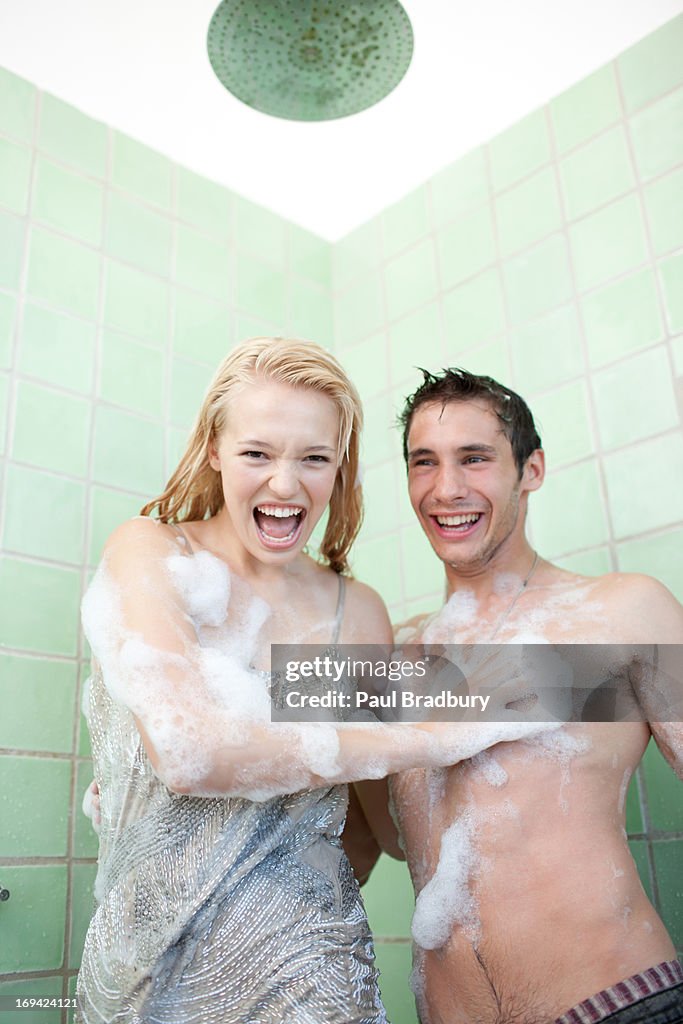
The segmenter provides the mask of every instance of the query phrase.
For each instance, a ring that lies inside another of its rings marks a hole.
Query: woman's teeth
[[[299,507],[287,507],[263,505],[261,506],[257,506],[257,511],[269,516],[273,516],[277,518],[284,518],[301,514],[303,509]]]

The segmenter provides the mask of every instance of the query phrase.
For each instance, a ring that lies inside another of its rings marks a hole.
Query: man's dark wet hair
[[[510,442],[520,478],[526,462],[531,453],[542,446],[531,412],[522,397],[488,376],[476,375],[458,367],[442,369],[441,374],[433,374],[421,368],[424,380],[414,393],[407,398],[403,409],[398,419],[403,431],[403,453],[406,464],[408,460],[408,435],[413,416],[420,407],[427,404],[439,403],[444,407],[452,402],[484,400],[497,416],[502,425],[503,432]]]

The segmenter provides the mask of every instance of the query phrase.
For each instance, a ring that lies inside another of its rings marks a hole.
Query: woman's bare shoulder
[[[348,578],[346,582],[346,600],[342,638],[344,642],[367,643],[388,643],[391,639],[391,627],[387,609],[380,595],[371,587],[356,579]]]

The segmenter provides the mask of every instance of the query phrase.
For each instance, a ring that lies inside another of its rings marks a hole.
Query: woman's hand
[[[93,779],[83,795],[82,809],[84,814],[91,819],[92,826],[95,832],[99,835],[101,824],[101,808],[99,790],[97,782]]]

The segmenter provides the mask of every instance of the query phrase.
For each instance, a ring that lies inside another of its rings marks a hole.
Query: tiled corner
[[[175,266],[175,277],[178,284],[209,294],[224,304],[232,299],[234,294],[233,267],[231,251],[225,243],[198,232],[184,225],[179,225],[177,229],[177,246]]]
[[[567,245],[563,234],[556,234],[533,248],[503,263],[503,273],[510,317],[514,324],[528,320],[566,302],[573,295],[573,290]]]
[[[100,266],[100,257],[97,252],[68,238],[34,227],[30,233],[27,291],[31,297],[45,303],[86,318],[95,319],[98,305]]]
[[[0,67],[0,131],[23,141],[30,142],[33,137],[37,91],[34,85],[4,69]]]
[[[649,224],[654,252],[658,256],[680,247],[683,237],[683,169],[679,169],[650,183],[643,190],[646,214]]]
[[[667,320],[672,333],[683,331],[683,252],[662,260],[659,264],[659,271],[663,289]]]
[[[599,367],[620,357],[649,346],[663,338],[663,328],[654,275],[649,268],[610,284],[585,296],[581,303],[590,363],[594,367]]]
[[[32,214],[36,220],[57,231],[62,231],[96,248],[101,244],[103,229],[104,191],[103,186],[81,175],[68,170],[44,157],[37,157],[36,172],[32,204]]]
[[[365,403],[380,391],[386,390],[388,375],[388,369],[386,347],[384,335],[377,335],[366,339],[358,344],[343,350],[338,358],[359,391],[361,399]]]
[[[87,472],[89,428],[91,412],[90,403],[82,398],[61,393],[28,381],[18,381],[12,456],[15,460],[76,476],[85,476]]]
[[[5,828],[0,839],[0,857],[64,857],[67,853],[67,829],[71,779],[71,764],[68,760],[40,757],[2,755],[0,760],[3,782],[0,798],[0,814],[9,827]]]
[[[40,379],[50,384],[88,394],[92,392],[96,332],[94,323],[27,302],[25,303],[18,359],[19,372]]]
[[[619,125],[566,156],[559,164],[560,176],[568,215],[571,220],[583,215],[634,187],[635,183],[624,127]]]
[[[70,753],[72,746],[73,720],[76,707],[76,662],[53,660],[0,653],[0,696],[3,712],[0,722],[0,747],[32,751]]]
[[[381,280],[378,272],[374,271],[366,274],[336,298],[334,307],[335,327],[335,348],[341,350],[377,331],[383,324],[384,313]]]
[[[165,345],[169,328],[169,301],[170,292],[168,284],[160,279],[113,261],[105,260],[105,282],[104,319],[105,325],[114,329],[128,332],[151,344],[161,348]]]
[[[173,350],[175,354],[186,356],[216,365],[225,358],[232,346],[234,332],[233,315],[230,307],[208,296],[196,292],[178,288],[175,292],[175,311],[173,337]]]
[[[399,549],[399,534],[395,532],[369,540],[356,542],[354,546],[351,559],[354,576],[377,590],[386,602],[400,601],[402,594],[401,571],[398,555]]]
[[[479,272],[495,261],[496,253],[492,215],[490,204],[483,204],[441,229],[437,234],[437,249],[439,260],[440,286],[446,290]]]
[[[460,216],[489,198],[489,184],[486,152],[484,147],[479,147],[443,169],[430,179],[430,187],[433,221],[437,228]]]
[[[652,100],[683,83],[683,71],[681,63],[681,54],[683,50],[683,16],[679,15],[620,55],[617,63],[623,91],[626,110],[632,112]]]
[[[370,465],[396,456],[400,448],[400,439],[389,394],[385,393],[376,397],[364,406],[364,424],[362,440],[362,461],[364,465]]]
[[[401,529],[401,558],[403,565],[405,599],[411,600],[425,594],[433,594],[440,598],[444,594],[446,581],[443,563],[439,560],[419,525],[416,518],[413,523]],[[404,934],[402,933],[384,932],[383,934]],[[399,486],[405,486],[402,480]]]
[[[233,199],[235,240],[239,249],[258,254],[281,270],[284,268],[286,260],[286,222],[276,213],[237,194]]]
[[[380,218],[375,218],[357,228],[334,245],[332,249],[332,281],[335,291],[344,291],[352,282],[357,281],[368,273],[376,270],[381,260]]]
[[[648,181],[657,175],[672,169],[683,161],[683,132],[681,128],[683,121],[683,88],[679,88],[632,118],[630,124],[636,163],[641,180]]]
[[[0,137],[0,205],[21,216],[25,215],[27,211],[30,188],[31,164],[31,151],[29,147]]]
[[[505,326],[505,315],[502,285],[497,268],[485,272],[449,292],[443,294],[442,303],[445,328],[445,339],[447,347],[458,346],[475,345],[503,331]]]
[[[647,242],[639,198],[635,192],[572,224],[569,229],[570,243],[578,288],[583,291],[603,283],[644,263],[648,257]]]
[[[17,307],[16,296],[0,292],[0,370],[10,368],[12,363],[12,354]]]
[[[110,331],[103,331],[98,394],[103,400],[153,417],[162,417],[164,403],[164,370],[165,360],[162,352]]]
[[[564,469],[561,473],[550,474],[539,491],[531,495],[529,505],[534,545],[548,557],[602,544],[608,539],[607,519],[601,500],[598,473],[596,460],[592,459]]]
[[[75,657],[77,650],[80,591],[80,573],[75,570],[42,565],[3,555],[0,559],[0,645],[19,650]]]
[[[288,332],[291,336],[312,340],[329,348],[333,342],[333,315],[331,299],[329,291],[308,280],[290,277],[288,284],[288,302],[289,306],[288,323]]]
[[[98,406],[95,415],[92,477],[98,483],[141,493],[153,494],[159,490],[163,480],[164,452],[164,434],[162,425],[111,407]]]
[[[109,196],[105,237],[105,250],[110,257],[164,277],[169,277],[171,267],[172,227],[169,219],[135,199],[113,190]]]
[[[85,485],[53,474],[10,464],[5,479],[6,494],[2,542],[5,549],[12,552],[81,565],[83,553]]]
[[[381,227],[383,251],[385,257],[390,258],[423,238],[429,232],[429,217],[426,186],[422,186],[407,195],[398,202],[384,209],[381,215]]]
[[[495,205],[501,256],[506,257],[559,229],[562,224],[562,214],[554,169],[548,167],[535,174],[530,178],[497,196]]]
[[[511,334],[510,343],[515,379],[530,393],[554,386],[575,377],[583,371],[583,361],[580,328],[576,307],[572,304],[564,306],[518,328]]]
[[[108,131],[105,125],[90,118],[78,110],[54,96],[44,92],[41,99],[40,121],[38,135],[38,147],[51,156],[93,177],[104,178],[106,174],[106,167],[108,143]]]
[[[281,271],[254,256],[244,253],[239,258],[236,269],[236,304],[239,310],[258,317],[262,317],[283,328],[286,321],[286,299],[285,280]],[[222,293],[223,298],[228,294],[225,287]]]
[[[193,224],[202,231],[224,241],[228,239],[232,224],[232,208],[233,196],[228,189],[179,165],[176,169],[176,213],[180,219]]]
[[[388,262],[385,269],[385,277],[387,312],[389,321],[393,321],[407,312],[425,303],[434,298],[438,290],[436,255],[433,241],[430,237]]]
[[[492,140],[489,145],[492,179],[494,190],[498,191],[514,183],[532,172],[551,159],[551,150],[545,114],[545,109],[535,111]]]
[[[558,152],[562,154],[609,127],[621,117],[620,102],[614,65],[609,63],[551,101],[550,108]]]
[[[137,141],[118,132],[114,132],[112,139],[112,181],[114,185],[148,202],[165,209],[170,209],[172,186],[172,165],[166,157]]]
[[[549,465],[555,467],[564,463],[574,461],[591,454],[595,448],[589,408],[588,392],[585,379],[581,379],[564,385],[533,399],[533,414],[546,451]]]
[[[683,436],[677,433],[659,437],[603,457],[609,502],[616,538],[625,538],[679,522],[683,517]],[[633,487],[633,481],[648,481],[647,487]]]
[[[432,371],[441,367],[443,360],[443,340],[438,306],[436,302],[432,302],[390,325],[389,333],[389,353],[391,373],[391,379],[394,385],[405,380],[409,389],[414,389],[422,378],[416,367],[421,366]]]
[[[365,514],[360,536],[361,540],[366,540],[370,537],[380,535],[386,530],[387,522],[387,511],[396,508],[396,480],[394,463],[385,463],[384,464],[367,468],[364,474],[363,487],[363,493],[365,508]]]
[[[287,229],[289,260],[289,267],[291,271],[315,282],[324,288],[332,288],[332,257],[333,245],[295,224],[288,224]]]
[[[0,948],[0,972],[7,973],[59,969],[63,965],[66,905],[67,869],[62,865],[24,865],[2,867],[2,883],[10,892],[10,899],[2,905],[3,942]]]
[[[669,429],[679,425],[679,415],[672,383],[668,354],[664,346],[658,346],[594,374],[593,381],[598,427],[604,449],[623,445]]]
[[[643,573],[654,576],[670,589],[681,603],[683,603],[683,527],[678,527],[658,534],[624,542],[617,546],[618,567],[621,571]]]

